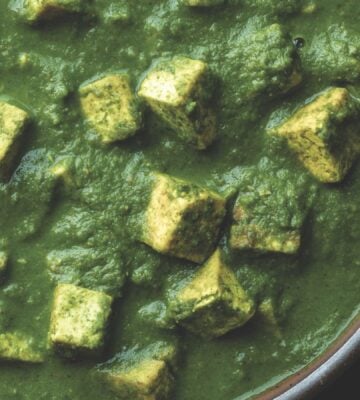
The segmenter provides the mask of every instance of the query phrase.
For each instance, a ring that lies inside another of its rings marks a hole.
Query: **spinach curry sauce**
[[[28,22],[23,12],[26,0],[0,0],[0,99],[27,111],[30,119],[10,171],[0,184],[1,257],[8,257],[6,272],[1,275],[0,304],[0,338],[12,331],[23,337],[42,363],[0,361],[0,399],[17,400],[114,399],[115,395],[97,372],[100,364],[126,352],[127,356],[162,341],[180,349],[171,400],[225,400],[245,398],[301,368],[322,352],[358,311],[360,296],[360,248],[356,244],[360,236],[360,169],[356,161],[342,183],[328,184],[315,180],[282,139],[267,134],[307,101],[330,86],[347,87],[354,98],[360,97],[360,9],[357,1],[231,0],[214,7],[191,7],[177,0],[110,1],[78,2],[78,14],[53,15],[52,21]],[[228,198],[228,212],[221,229],[219,246],[227,263],[258,311],[245,325],[215,339],[204,338],[175,323],[167,308],[180,288],[192,279],[199,268],[198,264],[168,255],[161,255],[139,240],[150,195],[154,170],[194,183]],[[80,110],[79,86],[110,73],[127,73],[132,91],[136,91],[154,61],[181,56],[206,62],[213,74],[212,105],[217,117],[217,140],[205,150],[199,150],[182,139],[152,109],[141,103],[142,127],[128,140],[103,144]],[[54,351],[48,343],[54,292],[58,284],[71,284],[107,295],[100,301],[115,297],[103,352],[89,357],[88,353],[70,357],[60,349]],[[300,249],[290,246],[283,252],[249,249],[235,251],[230,243],[233,204],[251,208],[256,221],[266,226],[286,226],[301,237]],[[277,323],[261,318],[261,310],[267,310],[272,303]]]

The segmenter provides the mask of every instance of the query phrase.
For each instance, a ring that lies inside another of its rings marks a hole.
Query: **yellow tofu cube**
[[[66,13],[75,13],[81,11],[83,2],[83,0],[25,0],[24,5],[24,12],[26,19],[30,22],[35,22],[41,20],[47,20]]]
[[[240,195],[234,208],[233,216],[234,222],[231,228],[230,237],[230,245],[233,249],[240,250],[257,250],[263,252],[277,252],[287,254],[294,254],[298,252],[301,242],[301,234],[300,229],[292,228],[283,228],[279,222],[277,225],[266,224],[260,225],[261,218],[254,214],[243,204],[241,204],[241,197]],[[269,206],[269,213],[274,211]],[[263,208],[266,209],[266,204],[263,204]],[[261,204],[261,197],[258,202]],[[266,219],[262,215],[262,220]]]
[[[17,107],[2,101],[0,101],[0,174],[3,178],[7,176],[11,167],[11,163],[16,154],[18,147],[20,138],[29,120],[29,115],[23,110]]]
[[[274,252],[288,254],[294,254],[299,251],[302,239],[303,226],[311,205],[315,186],[308,179],[304,179],[305,173],[299,175],[297,170],[279,169],[279,164],[270,157],[263,157],[256,166],[242,168],[242,173],[238,180],[238,194],[233,209],[233,220],[231,225],[229,245],[233,249],[241,251]]]
[[[360,131],[356,120],[359,115],[359,106],[347,89],[332,87],[321,93],[301,108],[297,112],[281,125],[270,130],[270,134],[286,138],[289,146],[298,156],[300,160],[313,176],[322,182],[329,183],[338,182],[342,180],[352,165],[359,151],[360,137]]]
[[[110,387],[119,398],[125,400],[164,400],[168,398],[171,388],[173,380],[172,376],[165,361],[152,359],[144,359],[144,360],[137,362],[131,367],[118,370],[109,370],[103,372],[103,377]]]
[[[104,143],[110,143],[116,141],[120,141],[132,136],[138,131],[141,125],[141,114],[134,94],[131,89],[128,75],[119,73],[107,76],[85,84],[79,89],[81,105],[84,115],[95,130],[99,135]]]
[[[192,332],[201,336],[212,338],[221,336],[232,330],[245,324],[254,314],[255,310],[254,303],[247,294],[238,281],[232,270],[226,265],[222,259],[220,250],[217,250],[204,266],[202,266],[193,279],[176,295],[175,299],[171,300],[170,308],[176,321]]]
[[[81,288],[71,284],[59,284],[55,290],[54,300],[51,317],[50,332],[50,340],[53,345],[61,350],[78,350],[88,352],[97,352],[103,345],[107,323],[111,312],[112,298],[104,293],[87,289]]]
[[[201,61],[178,56],[172,59],[159,62],[148,72],[140,86],[138,94],[142,98],[147,102],[154,112],[168,124],[179,136],[199,149],[204,149],[212,143],[216,135],[216,117],[211,105],[212,92],[207,64]]]
[[[149,203],[146,213],[142,240],[158,252],[175,256],[199,263],[203,262],[211,253],[216,245],[218,238],[221,224],[225,215],[225,201],[222,197],[215,193],[188,182],[162,174],[156,174]]]
[[[0,360],[13,361],[17,361],[31,363],[38,363],[43,362],[43,355],[38,351],[34,349],[33,339],[22,334],[17,332],[9,333],[0,334]]]
[[[230,242],[231,247],[235,249],[242,250],[254,249],[263,252],[269,252],[289,254],[294,254],[298,252],[301,242],[301,236],[299,231],[293,231],[277,233],[276,232],[268,231],[256,225],[250,224],[246,226],[239,224],[234,224],[231,231]]]
[[[172,344],[160,341],[152,344],[142,349],[136,346],[116,355],[113,359],[97,366],[96,370],[101,378],[107,383],[112,391],[116,394],[118,398],[125,400],[163,400],[168,399],[172,388],[173,380],[172,370],[176,369],[177,348]]]

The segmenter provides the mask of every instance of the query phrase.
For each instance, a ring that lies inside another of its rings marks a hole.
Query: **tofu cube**
[[[24,7],[24,12],[26,19],[30,22],[36,22],[42,20],[48,20],[60,15],[68,13],[76,13],[81,11],[83,4],[83,0],[25,0]]]
[[[110,388],[120,399],[145,400],[164,400],[169,398],[174,379],[172,374],[173,364],[177,354],[175,346],[162,342],[157,342],[141,350],[136,347],[119,354],[112,359],[98,366],[97,370],[104,381],[108,384]]]
[[[316,179],[325,183],[332,183],[341,181],[345,176],[352,165],[359,151],[360,136],[357,119],[359,112],[359,106],[347,89],[332,87],[321,93],[301,108],[297,112],[281,125],[270,130],[270,134],[286,138],[289,146],[298,156],[300,160]]]
[[[206,189],[185,181],[162,174],[155,174],[152,191],[145,218],[142,241],[160,253],[167,254],[199,263],[203,262],[211,253],[216,245],[218,238],[221,224],[225,215],[225,201],[221,196]]]
[[[33,339],[17,332],[9,333],[0,334],[0,360],[11,361],[15,361],[31,363],[38,363],[43,362],[43,355],[38,351],[34,349]]]
[[[219,5],[224,3],[224,0],[182,0],[182,3],[185,5],[195,7],[199,7],[214,6]]]
[[[190,331],[203,337],[210,338],[218,337],[223,335],[230,331],[243,325],[252,317],[255,311],[254,304],[240,284],[232,270],[227,266],[222,259],[220,250],[217,250],[207,262],[197,273],[193,279],[183,288],[179,292],[170,302],[170,309],[176,321]]]
[[[141,125],[141,114],[134,94],[131,89],[128,75],[124,74],[112,74],[83,85],[79,91],[82,110],[86,118],[96,131],[104,143],[110,143],[116,141],[120,141],[132,136],[138,131]]]
[[[10,171],[12,161],[16,154],[18,147],[20,138],[29,120],[29,115],[23,110],[17,107],[2,101],[0,101],[0,174],[3,178],[7,177]]]
[[[240,250],[257,250],[263,252],[277,252],[287,254],[294,254],[298,252],[301,242],[301,235],[300,228],[288,227],[282,226],[280,218],[272,218],[271,224],[267,215],[258,215],[255,209],[253,212],[247,203],[245,195],[240,194],[235,204],[233,215],[234,222],[231,228],[230,235],[230,245],[233,249]],[[258,210],[260,205],[263,212],[272,216],[274,212],[274,208],[272,207],[259,197],[257,207]],[[266,195],[265,199],[268,200]]]
[[[50,342],[57,348],[65,350],[77,350],[87,352],[95,352],[101,349],[104,343],[104,338],[108,320],[111,312],[112,298],[104,293],[78,287],[71,284],[59,284],[55,290],[53,307],[51,316],[50,333]]]
[[[161,361],[153,359],[148,359],[136,363],[130,368],[122,370],[108,371],[104,374],[104,379],[120,399],[126,400],[130,399],[135,400],[163,400],[168,398],[173,380],[165,361]]]
[[[207,64],[198,60],[193,60],[182,56],[178,56],[170,60],[164,60],[159,62],[148,72],[140,86],[138,94],[142,98],[147,102],[154,112],[168,124],[179,136],[199,149],[204,149],[212,143],[216,134],[216,118],[210,102],[212,96],[211,81]]]

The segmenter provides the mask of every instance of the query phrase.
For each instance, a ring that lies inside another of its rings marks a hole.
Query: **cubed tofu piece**
[[[280,339],[282,336],[279,319],[277,316],[276,307],[273,299],[267,298],[260,303],[258,307],[257,314],[258,318],[265,330],[269,332],[276,337]]]
[[[306,176],[306,172],[300,174],[295,170],[280,167],[276,160],[263,156],[255,166],[241,168],[241,172],[237,178],[239,192],[233,208],[233,220],[231,225],[229,243],[233,250],[265,252],[275,252],[287,254],[294,254],[300,249],[304,222],[314,201],[315,190],[316,185]]]
[[[332,183],[341,181],[349,170],[358,154],[359,150],[360,137],[358,124],[359,106],[347,89],[332,87],[321,93],[313,99],[309,101],[284,123],[270,130],[270,134],[286,138],[289,146],[298,156],[300,160],[313,176],[322,182]]]
[[[257,250],[263,252],[276,252],[288,254],[294,254],[298,252],[301,242],[301,234],[300,229],[296,228],[281,226],[281,221],[272,220],[270,224],[263,215],[258,215],[250,209],[246,201],[246,193],[244,197],[240,194],[235,204],[233,214],[233,223],[230,234],[230,245],[233,249],[240,250]],[[259,202],[262,203],[262,209],[267,211],[269,214],[275,211],[259,197]]]
[[[83,7],[83,0],[25,0],[24,5],[24,14],[26,18],[29,22],[36,22],[42,20],[48,20],[53,18],[59,16],[69,13],[77,13],[81,11]]]
[[[182,0],[182,3],[185,5],[195,7],[201,7],[214,6],[219,5],[224,3],[224,0]]]
[[[198,60],[193,60],[182,56],[178,56],[170,60],[159,61],[148,73],[141,84],[138,94],[142,98],[147,102],[154,112],[168,124],[179,136],[199,149],[204,149],[212,143],[216,135],[216,119],[214,111],[211,106],[212,90],[211,80],[207,64]]]
[[[0,251],[0,280],[4,275],[6,271],[8,263],[8,256],[6,252],[4,251]]]
[[[54,300],[51,317],[50,334],[50,340],[53,345],[61,350],[73,350],[91,353],[99,351],[103,347],[106,329],[109,318],[111,312],[112,298],[104,293],[87,289],[81,288],[71,284],[59,284],[55,290]]]
[[[23,110],[17,107],[2,101],[0,101],[0,176],[3,178],[7,177],[10,171],[13,159],[16,155],[19,143],[19,140],[29,120],[29,115]]]
[[[91,82],[84,85],[79,89],[81,105],[84,115],[99,135],[104,143],[110,143],[116,141],[120,141],[132,136],[140,129],[141,123],[141,115],[135,95],[131,89],[128,74],[120,73],[106,76]]]
[[[131,368],[114,372],[108,371],[104,376],[105,381],[110,385],[111,390],[115,392],[120,399],[126,400],[130,399],[135,400],[164,400],[168,398],[173,379],[169,372],[169,371],[165,361],[150,359],[137,363]]]
[[[15,361],[31,363],[39,363],[44,361],[42,353],[34,349],[33,339],[17,332],[9,333],[0,334],[0,360],[11,361]]]
[[[172,374],[173,364],[177,352],[175,346],[162,342],[158,342],[139,351],[137,347],[126,351],[117,355],[111,360],[98,366],[97,371],[110,388],[120,399],[145,400],[163,400],[168,399],[171,391],[174,379]]]
[[[240,284],[232,270],[226,265],[222,259],[220,250],[217,250],[207,262],[197,273],[193,279],[183,288],[179,292],[171,301],[170,308],[175,320],[190,331],[203,337],[212,338],[221,336],[232,330],[245,324],[253,315],[255,311],[254,304]]]
[[[188,182],[162,174],[155,174],[152,191],[146,214],[142,240],[158,252],[175,256],[199,263],[203,262],[211,253],[216,245],[219,234],[221,224],[225,215],[225,200],[217,194]]]

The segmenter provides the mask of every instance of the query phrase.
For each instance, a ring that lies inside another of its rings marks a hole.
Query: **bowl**
[[[253,400],[303,400],[312,398],[328,385],[356,361],[360,359],[360,315],[358,314],[333,343],[329,346],[325,352],[308,365],[289,377],[281,381],[266,391],[259,395],[254,397]]]

